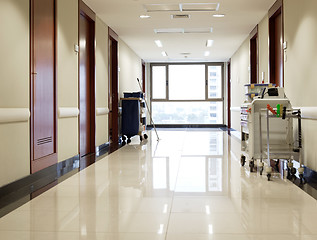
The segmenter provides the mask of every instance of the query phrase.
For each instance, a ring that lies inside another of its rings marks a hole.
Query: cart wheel
[[[144,134],[144,139],[148,139],[148,135],[146,134]]]
[[[268,181],[270,181],[271,175],[269,172],[267,175]]]
[[[250,172],[253,172],[254,166],[254,160],[252,160],[249,162]]]
[[[243,155],[241,155],[240,161],[242,168],[244,166],[246,161],[246,157]]]
[[[131,143],[131,139],[129,137],[127,141],[128,144]]]
[[[259,168],[260,174],[261,176],[263,172],[263,167],[261,167]]]
[[[122,138],[123,142],[124,141],[126,140],[126,136],[123,135]]]
[[[140,135],[140,136],[140,140],[142,143],[143,139],[142,135]]]

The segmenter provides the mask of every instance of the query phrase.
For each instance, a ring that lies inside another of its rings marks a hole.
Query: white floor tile
[[[157,140],[153,131],[147,132],[150,138],[140,144],[138,136],[132,139],[132,143],[103,158],[93,165],[76,174],[14,211],[0,218],[0,239],[20,239],[24,240],[39,239],[75,240],[90,239],[117,240],[214,240],[264,240],[268,239],[291,240],[317,240],[316,220],[317,216],[317,201],[287,180],[282,179],[277,175],[269,183],[265,175],[261,176],[257,173],[250,173],[247,167],[240,167],[239,157],[241,153],[239,143],[224,132],[213,130],[158,130],[160,141]]]

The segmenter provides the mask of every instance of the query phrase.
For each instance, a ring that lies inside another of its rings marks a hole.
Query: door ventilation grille
[[[46,144],[52,142],[52,136],[44,138],[42,138],[37,140],[37,145],[41,145]]]

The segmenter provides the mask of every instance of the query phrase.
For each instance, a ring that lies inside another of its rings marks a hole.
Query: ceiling
[[[263,18],[275,1],[273,0],[172,0],[83,0],[108,26],[112,28],[127,45],[141,58],[147,62],[188,61],[227,61],[235,52],[253,29]],[[173,14],[183,15],[188,14],[190,18],[171,18]],[[211,47],[206,47],[206,41],[209,39],[214,41]],[[160,48],[155,44],[155,40],[160,40],[164,46]],[[173,33],[156,33],[155,30],[174,31]],[[212,16],[217,13],[226,15],[222,18],[217,18]],[[146,19],[141,19],[139,15],[148,15],[151,17]],[[162,56],[161,51],[166,51],[168,56]],[[204,11],[198,11],[196,10],[204,7]],[[206,51],[210,52],[209,56],[205,56]],[[216,11],[211,11],[211,7],[215,7]],[[151,11],[154,10],[164,10],[162,11]]]

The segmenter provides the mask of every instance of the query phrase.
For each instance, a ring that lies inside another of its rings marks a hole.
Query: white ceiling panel
[[[182,1],[158,0],[84,0],[87,5],[109,26],[118,34],[121,39],[135,51],[138,56],[148,62],[169,61],[227,61],[235,52],[252,30],[263,18],[275,1],[276,0],[229,0],[207,1],[184,0]],[[189,18],[174,18],[170,15],[182,15],[189,14]],[[163,44],[163,48],[156,47],[155,40],[160,40]],[[213,40],[213,47],[206,47],[206,40]],[[174,33],[156,33],[155,29],[169,31]],[[215,18],[212,14],[225,14],[224,18]],[[141,19],[139,15],[148,15],[151,17],[146,19]],[[169,56],[163,57],[161,53],[164,50]],[[205,51],[211,51],[208,57],[204,56]],[[191,53],[187,55],[181,53]],[[176,33],[171,30],[177,30]]]

